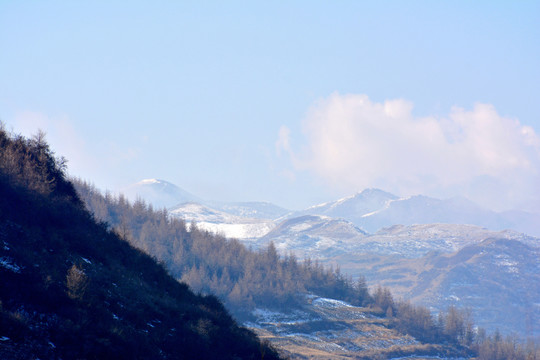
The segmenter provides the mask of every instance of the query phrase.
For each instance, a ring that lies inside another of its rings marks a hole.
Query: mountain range
[[[377,189],[367,189],[351,196],[317,205],[298,211],[288,210],[267,202],[224,202],[205,200],[182,189],[166,180],[146,179],[125,188],[123,194],[132,201],[140,198],[156,207],[166,207],[176,216],[189,222],[194,221],[209,231],[221,231],[225,236],[246,239],[259,238],[282,221],[306,215],[320,216],[346,220],[366,233],[375,233],[381,229],[395,225],[440,224],[461,224],[474,225],[495,231],[509,229],[535,236],[540,236],[540,214],[518,211],[497,212],[483,208],[475,203],[462,197],[455,197],[448,199],[438,199],[422,195],[402,198],[390,193]],[[239,237],[236,227],[216,226],[220,224],[249,224],[250,230],[243,231]],[[186,203],[198,204],[200,211],[194,211],[193,205],[188,206]],[[259,229],[256,224],[261,224]],[[226,231],[230,228],[231,232]]]
[[[453,224],[465,224],[481,226],[493,230],[511,229],[536,235],[540,235],[539,215],[522,212],[513,212],[499,213],[485,209],[471,201],[461,197],[456,197],[442,200],[422,195],[400,198],[392,194],[376,189],[368,189],[351,196],[335,201],[314,206],[300,212],[300,214],[321,215],[337,218],[343,218],[353,223],[367,232],[373,233],[383,228],[398,224],[406,225],[440,223]]]
[[[164,180],[152,179],[145,179],[121,189],[121,193],[133,202],[142,199],[152,204],[156,208],[169,208],[173,206],[187,202],[201,202],[200,198],[190,193],[171,183]]]
[[[349,197],[313,206],[300,211],[290,211],[271,204],[258,202],[229,204],[201,200],[191,194],[189,202],[169,207],[170,215],[195,223],[204,230],[239,239],[254,248],[262,248],[272,241],[281,253],[293,253],[301,259],[308,258],[316,259],[324,264],[340,267],[343,272],[352,276],[363,275],[370,286],[381,285],[390,287],[396,295],[427,306],[435,310],[451,305],[470,308],[475,314],[477,323],[488,329],[536,336],[540,334],[540,320],[536,315],[539,286],[527,286],[527,284],[539,284],[540,262],[538,254],[540,229],[540,215],[518,211],[499,213],[485,209],[464,198],[437,199],[421,195],[403,198],[378,189],[367,189]],[[137,186],[158,189],[161,181],[147,181]],[[522,295],[502,296],[501,293]],[[147,197],[147,201],[153,204],[153,198]]]
[[[257,210],[255,206],[237,206],[231,205],[223,206],[229,211],[227,212],[198,203],[188,202],[175,206],[170,212],[171,216],[177,217],[197,224],[197,226],[205,230],[231,238],[246,239],[257,238],[263,236],[271,230],[275,225],[273,221],[269,219],[251,217],[247,217],[234,214],[249,214],[253,216],[262,216]]]

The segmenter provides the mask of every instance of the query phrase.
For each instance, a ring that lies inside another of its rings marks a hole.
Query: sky
[[[146,178],[164,179],[208,201],[268,201],[290,209],[299,209],[375,187],[403,196],[422,194],[442,198],[463,196],[493,210],[520,209],[540,212],[540,1],[290,1],[286,2],[188,1],[0,1],[0,120],[13,132],[29,136],[43,129],[53,150],[68,159],[69,174],[93,182],[99,189],[115,191]]]

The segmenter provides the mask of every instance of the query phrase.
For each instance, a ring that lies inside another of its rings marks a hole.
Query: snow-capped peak
[[[164,181],[156,179],[145,179],[137,183],[137,185],[142,185],[153,184],[160,183],[164,182]]]
[[[142,180],[125,188],[121,192],[130,200],[134,201],[140,198],[158,208],[164,207],[168,208],[181,203],[192,201],[201,201],[198,197],[169,182],[159,179],[151,178]]]

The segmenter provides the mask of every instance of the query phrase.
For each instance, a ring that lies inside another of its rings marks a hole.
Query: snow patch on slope
[[[258,238],[263,236],[270,232],[275,226],[274,222],[270,220],[241,217],[208,207],[204,205],[196,203],[185,203],[176,207],[169,212],[171,216],[183,219],[187,222],[194,222],[201,229],[230,238],[245,239],[243,240]]]
[[[229,238],[233,238],[246,240],[258,238],[263,236],[270,232],[275,226],[273,222],[247,223],[238,223],[234,224],[220,223],[200,222],[196,224],[199,228]]]
[[[2,267],[15,273],[20,273],[21,269],[21,266],[18,265],[13,262],[13,260],[7,257],[4,257],[0,258],[0,267]]]

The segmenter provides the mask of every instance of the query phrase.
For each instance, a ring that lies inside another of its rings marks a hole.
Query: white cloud
[[[278,138],[275,145],[276,149],[277,156],[281,155],[282,151],[288,152],[289,154],[291,150],[290,145],[290,129],[284,125],[279,128]]]
[[[290,152],[293,164],[297,170],[306,169],[314,172],[335,186],[347,191],[355,191],[370,187],[377,187],[403,195],[421,193],[436,196],[464,195],[487,206],[499,209],[520,206],[527,202],[540,199],[540,139],[532,128],[521,125],[517,120],[500,116],[491,104],[476,104],[472,110],[454,107],[446,118],[426,117],[416,117],[412,114],[413,104],[402,99],[388,100],[383,103],[372,102],[366,95],[341,95],[337,93],[316,103],[309,111],[303,123],[303,131],[306,143],[302,149],[295,151],[291,148],[290,131],[282,126],[276,147]]]

